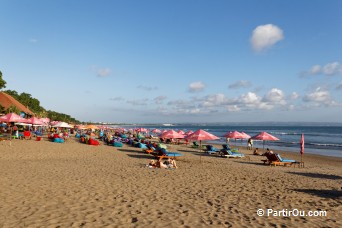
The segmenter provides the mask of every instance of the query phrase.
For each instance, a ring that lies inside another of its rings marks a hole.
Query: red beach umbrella
[[[171,138],[176,139],[184,138],[184,135],[181,134],[173,130],[168,130],[170,131],[167,131],[163,133],[162,133],[160,137],[162,138],[166,138],[171,139]]]
[[[262,132],[258,134],[252,137],[250,137],[254,140],[262,140],[263,142],[263,150],[264,148],[265,143],[266,139],[268,141],[272,141],[279,140],[278,138],[266,132]]]

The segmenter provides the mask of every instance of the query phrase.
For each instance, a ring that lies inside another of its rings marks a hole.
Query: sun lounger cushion
[[[277,158],[278,156],[279,161],[284,162],[297,162],[295,160],[287,159],[282,158],[279,154],[276,154]]]
[[[159,148],[163,148],[166,149],[168,147],[164,144],[160,143],[158,145]]]
[[[64,139],[60,138],[54,138],[54,142],[57,143],[64,143]]]
[[[118,142],[116,140],[113,144],[114,147],[123,147],[123,143],[122,142]]]

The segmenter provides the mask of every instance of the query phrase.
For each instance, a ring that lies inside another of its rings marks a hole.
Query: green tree
[[[4,114],[6,110],[5,109],[0,103],[0,114]]]
[[[6,112],[5,110],[6,114],[11,113],[15,113],[19,115],[20,113],[20,111],[16,106],[12,105],[7,109],[6,108]]]
[[[6,88],[6,80],[5,82],[2,78],[2,73],[0,70],[0,89],[5,88]]]

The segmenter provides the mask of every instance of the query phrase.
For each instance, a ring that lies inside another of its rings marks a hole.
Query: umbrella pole
[[[202,148],[201,139],[200,141],[200,147],[199,145],[200,153],[200,163],[202,163]]]

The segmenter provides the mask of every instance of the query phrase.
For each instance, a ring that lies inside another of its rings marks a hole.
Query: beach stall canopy
[[[28,119],[27,122],[28,123],[32,124],[33,125],[45,125],[45,123],[36,117],[32,117]]]
[[[71,126],[67,123],[63,122],[59,122],[54,125],[52,125],[52,127],[56,127],[67,128],[72,128],[72,126]]]
[[[5,116],[0,117],[0,121],[5,122],[16,122],[27,123],[27,119],[24,118],[20,116],[15,113],[8,113],[10,114],[6,114]]]

